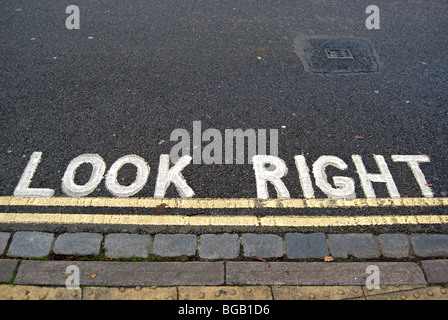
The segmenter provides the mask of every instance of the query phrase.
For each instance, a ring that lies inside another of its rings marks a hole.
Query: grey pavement
[[[192,234],[155,234],[153,253],[156,255],[164,257],[181,256],[192,256],[196,254],[196,250],[197,242],[196,236]]]
[[[437,241],[446,241],[446,235],[362,234],[347,234],[341,235],[317,233],[311,234],[288,233],[284,234],[166,234],[146,235],[128,234],[68,233],[56,235],[42,232],[17,232],[7,236],[12,238],[0,260],[0,283],[13,285],[63,287],[75,266],[80,270],[79,278],[81,287],[135,287],[156,287],[191,286],[223,286],[226,293],[226,286],[247,286],[249,291],[254,286],[274,286],[277,293],[282,292],[282,298],[294,298],[299,286],[311,286],[324,289],[336,286],[366,286],[373,272],[377,272],[379,282],[383,289],[389,286],[407,290],[427,287],[433,285],[445,285],[448,281],[446,256],[435,256],[433,246],[420,245],[422,240]],[[339,253],[329,262],[323,262],[334,252]],[[439,299],[443,298],[446,291],[442,287]],[[30,252],[30,247],[37,248],[35,253]],[[417,244],[418,257],[414,251]],[[350,289],[337,289],[341,292]],[[418,291],[414,296],[421,297]],[[430,287],[428,293],[432,295]]]
[[[432,234],[428,235],[420,234],[411,235],[399,234],[382,234],[378,235],[354,233],[342,234],[326,234],[322,233],[304,234],[296,233],[274,234],[254,234],[250,233],[236,234],[163,234],[147,235],[123,233],[102,234],[96,233],[65,233],[58,235],[41,232],[22,232],[13,232],[11,242],[4,255],[8,257],[33,258],[45,257],[52,253],[63,256],[96,256],[103,255],[111,259],[126,258],[137,258],[146,259],[154,256],[169,258],[177,257],[230,260],[256,257],[266,259],[284,258],[293,260],[302,259],[318,259],[322,260],[327,256],[343,259],[352,258],[358,259],[401,258],[435,258],[448,256],[448,235],[440,234]],[[11,236],[7,234],[3,237],[7,239]]]
[[[244,256],[249,257],[253,256],[271,258],[280,257],[284,254],[283,250],[282,239],[280,236],[271,234],[266,235],[264,234],[243,234],[242,237],[243,250]]]
[[[21,257],[38,258],[46,256],[49,252],[51,248],[53,243],[54,235],[49,233],[37,232],[16,232],[13,236],[12,241],[7,253],[7,256],[12,257]]]
[[[416,256],[448,256],[448,235],[417,235],[412,238],[412,243]]]
[[[11,234],[7,232],[0,232],[0,254],[3,254],[10,238],[10,236]]]
[[[66,233],[58,236],[54,244],[53,250],[55,254],[76,255],[85,255],[83,256],[91,255],[95,255],[99,254],[101,243],[103,236],[97,233]]]
[[[234,259],[238,257],[240,253],[240,245],[241,247],[239,236],[238,234],[205,234],[200,236],[200,244],[198,248],[198,253],[201,258],[210,259]]]
[[[134,257],[143,258],[147,258],[152,244],[152,238],[150,235],[122,234],[110,234],[105,237],[104,247],[105,249],[105,255],[112,258],[130,258]]]
[[[85,286],[157,286],[200,285],[205,286],[230,285],[311,285],[315,286],[352,285],[366,285],[370,274],[366,270],[373,265],[378,268],[380,277],[379,283],[383,285],[422,285],[442,283],[446,283],[447,259],[425,261],[422,267],[414,262],[264,262],[225,261],[207,262],[131,262],[97,261],[44,261],[26,260],[20,261],[5,259],[0,259],[0,268],[2,275],[1,282],[26,285],[40,285],[65,286],[67,277],[63,275],[70,275],[69,266],[76,266],[80,271],[80,285]]]
[[[334,257],[343,258],[347,258],[350,256],[361,258],[379,258],[380,254],[379,246],[377,241],[373,234],[329,234],[329,244],[331,252]]]
[[[289,233],[285,237],[285,248],[289,258],[295,259],[312,258],[321,258],[327,256],[329,256],[329,252],[327,242],[326,235],[322,233],[309,234]]]
[[[307,262],[298,263],[285,262],[261,263],[253,262],[242,263],[236,262],[228,262],[226,267],[227,283],[233,285],[264,285],[268,284],[287,285],[364,285],[369,275],[366,271],[367,267],[374,263],[357,263],[353,262],[339,263]],[[380,270],[381,284],[425,284],[426,281],[420,268],[414,263],[388,263],[378,262],[373,264]]]
[[[393,258],[401,258],[409,256],[410,248],[409,240],[407,235],[403,234],[383,234],[379,236],[379,237],[383,254],[384,257]]]

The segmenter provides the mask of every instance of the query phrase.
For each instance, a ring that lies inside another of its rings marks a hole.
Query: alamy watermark
[[[66,19],[65,24],[66,28],[70,30],[75,29],[80,29],[80,10],[78,6],[74,5],[70,5],[66,7],[66,14],[70,14]],[[366,27],[370,30],[375,29],[380,29],[380,11],[377,5],[369,5],[366,9],[365,13],[369,15],[365,22]]]
[[[366,14],[370,14],[366,20],[365,22],[366,28],[370,30],[375,29],[380,29],[380,11],[377,5],[369,5],[366,9]]]
[[[378,266],[376,265],[368,265],[366,269],[366,273],[370,275],[366,278],[366,287],[368,290],[379,289],[380,289],[380,271]]]
[[[68,265],[66,269],[65,273],[68,274],[67,279],[66,277],[65,285],[67,289],[80,289],[80,271],[78,266],[74,265]]]
[[[171,161],[175,163],[182,157],[187,155],[192,156],[193,164],[252,164],[252,158],[256,155],[266,155],[268,146],[267,141],[269,136],[269,154],[273,156],[278,156],[278,129],[269,129],[269,135],[267,129],[248,129],[244,130],[240,128],[236,129],[225,129],[223,134],[217,129],[209,128],[202,132],[202,125],[201,121],[193,121],[192,138],[189,131],[185,129],[177,129],[173,130],[170,136],[170,141],[177,142],[172,148],[170,154]]]
[[[70,30],[75,29],[80,29],[80,11],[78,6],[74,5],[71,5],[66,7],[66,14],[70,14],[69,15],[66,19],[65,24],[66,28]]]

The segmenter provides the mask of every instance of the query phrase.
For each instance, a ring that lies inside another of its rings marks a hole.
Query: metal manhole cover
[[[352,54],[349,49],[331,48],[325,48],[325,52],[327,56],[327,58],[332,59],[354,59],[353,55]]]
[[[295,51],[300,58],[306,71],[314,73],[331,74],[366,73],[375,73],[380,71],[380,63],[377,55],[368,42],[362,39],[330,37],[314,35],[310,36],[299,35],[295,40]]]

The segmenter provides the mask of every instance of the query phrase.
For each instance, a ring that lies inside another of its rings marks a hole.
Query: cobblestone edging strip
[[[19,262],[18,260],[2,259],[0,261],[0,283],[8,283],[12,279],[17,266]]]
[[[57,255],[94,256],[101,254],[110,259],[129,258],[140,258],[145,259],[152,255],[163,257],[196,257],[204,259],[231,259],[257,257],[261,258],[314,259],[322,259],[326,256],[343,259],[351,257],[359,259],[397,258],[431,258],[448,257],[448,234],[382,234],[378,235],[357,233],[341,234],[326,234],[322,233],[302,234],[298,233],[274,234],[254,234],[250,233],[236,234],[166,234],[144,235],[121,233],[108,234],[104,235],[99,233],[65,233],[58,235],[50,233],[30,231],[19,231],[14,233],[0,232],[0,255],[13,258],[43,258],[52,253]]]
[[[3,254],[5,250],[8,243],[9,237],[10,239],[11,234],[6,232],[0,232],[0,254]]]
[[[52,245],[54,236],[50,233],[38,232],[17,232],[13,235],[13,239],[9,247],[8,252],[8,257],[19,257],[38,258],[47,255]]]
[[[118,262],[114,261],[110,262],[98,261],[41,261],[25,260],[21,262],[14,280],[14,284],[48,285],[57,286],[64,286],[66,279],[66,270],[68,266],[73,265],[77,266],[80,271],[80,285],[105,286],[150,286],[195,285],[220,285],[224,284],[224,262],[216,262],[212,263],[206,262]]]
[[[424,269],[428,282],[429,283],[448,283],[448,260],[444,259],[440,260],[428,260],[422,261],[422,266]]]
[[[430,260],[423,263],[423,270],[416,262],[258,262],[241,262],[229,261],[207,262],[128,262],[106,261],[49,261],[0,259],[0,266],[1,282],[19,285],[65,286],[67,277],[74,266],[78,267],[79,273],[79,286],[86,286],[126,287],[133,286],[207,286],[228,285],[232,286],[253,285],[271,285],[294,286],[300,285],[323,286],[361,286],[366,285],[370,273],[366,272],[369,266],[374,265],[378,268],[380,285],[424,285],[440,283],[446,283],[447,277],[448,259]]]
[[[367,267],[373,264],[378,267],[380,275],[380,283],[385,285],[408,284],[427,284],[422,271],[416,263],[408,262],[339,262],[335,263],[315,262],[281,262],[265,263],[261,264],[257,262],[226,262],[226,283],[230,285],[318,285],[322,286],[337,285],[365,285],[367,278],[370,274],[366,272]]]

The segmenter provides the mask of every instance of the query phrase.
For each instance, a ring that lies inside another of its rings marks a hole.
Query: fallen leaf
[[[262,47],[254,50],[252,50],[246,53],[249,55],[258,51],[262,52],[266,52],[267,48],[266,50],[266,47]]]
[[[363,140],[364,138],[364,136],[355,136],[355,138],[359,140]]]
[[[431,187],[434,185],[432,184],[429,183],[425,184],[426,186]]]
[[[93,280],[96,276],[96,274],[95,273],[91,274],[90,275],[90,276]]]
[[[331,256],[325,256],[324,259],[325,262],[330,262],[334,261],[334,258]]]
[[[270,264],[263,258],[255,256],[251,256],[252,259],[257,260],[263,262],[265,262],[270,269]]]
[[[267,261],[263,258],[255,256],[251,256],[251,258],[259,261],[265,262]]]
[[[157,213],[162,213],[167,205],[166,203],[162,203],[162,204],[156,206],[155,209]]]
[[[69,275],[64,275],[59,278],[64,278],[66,279],[71,276]]]

